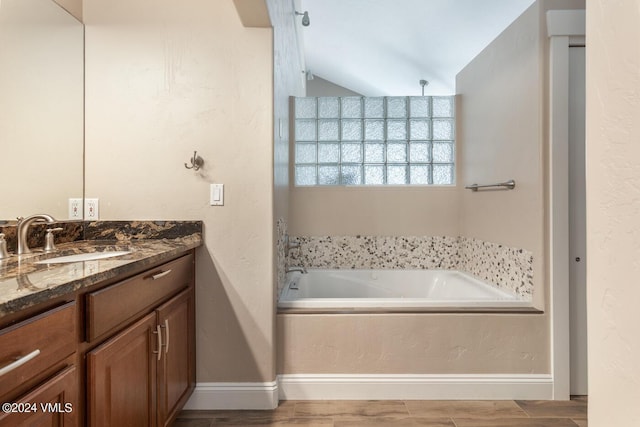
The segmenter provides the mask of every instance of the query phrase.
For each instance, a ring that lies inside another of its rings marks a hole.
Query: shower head
[[[309,26],[310,24],[309,14],[307,10],[303,13],[296,11],[295,10],[295,14],[299,16],[303,16],[302,21],[302,25],[305,26]]]
[[[426,95],[425,94],[425,86],[426,86],[430,83],[426,80],[423,79],[419,81],[419,82],[422,88],[422,96]]]

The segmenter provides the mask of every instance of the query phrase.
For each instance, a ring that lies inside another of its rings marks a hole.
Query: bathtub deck
[[[418,308],[404,307],[395,307],[391,308],[379,307],[378,308],[372,307],[332,308],[327,307],[321,308],[290,308],[278,307],[277,314],[375,314],[398,313],[408,314],[425,313],[487,313],[526,314],[544,314],[544,311],[533,307],[468,307],[464,308],[448,307],[422,307]]]

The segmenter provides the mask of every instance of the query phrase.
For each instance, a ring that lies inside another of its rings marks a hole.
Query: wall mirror
[[[84,25],[52,0],[0,0],[0,156],[2,163],[0,170],[0,221],[14,220],[19,216],[26,216],[36,213],[47,213],[60,220],[69,218],[69,198],[83,198],[83,155]]]

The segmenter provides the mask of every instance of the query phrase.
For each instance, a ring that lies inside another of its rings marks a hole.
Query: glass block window
[[[296,98],[294,110],[295,120],[295,186],[378,185],[450,185],[454,183],[455,171],[455,108],[453,96],[419,97],[313,97]]]

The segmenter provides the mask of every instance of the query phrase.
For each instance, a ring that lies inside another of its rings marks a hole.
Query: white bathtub
[[[282,311],[384,311],[388,312],[421,311],[532,311],[531,301],[523,299],[517,295],[480,281],[465,273],[451,270],[333,270],[317,269],[309,270],[307,274],[292,272],[287,275],[287,282],[279,297],[278,308]]]

